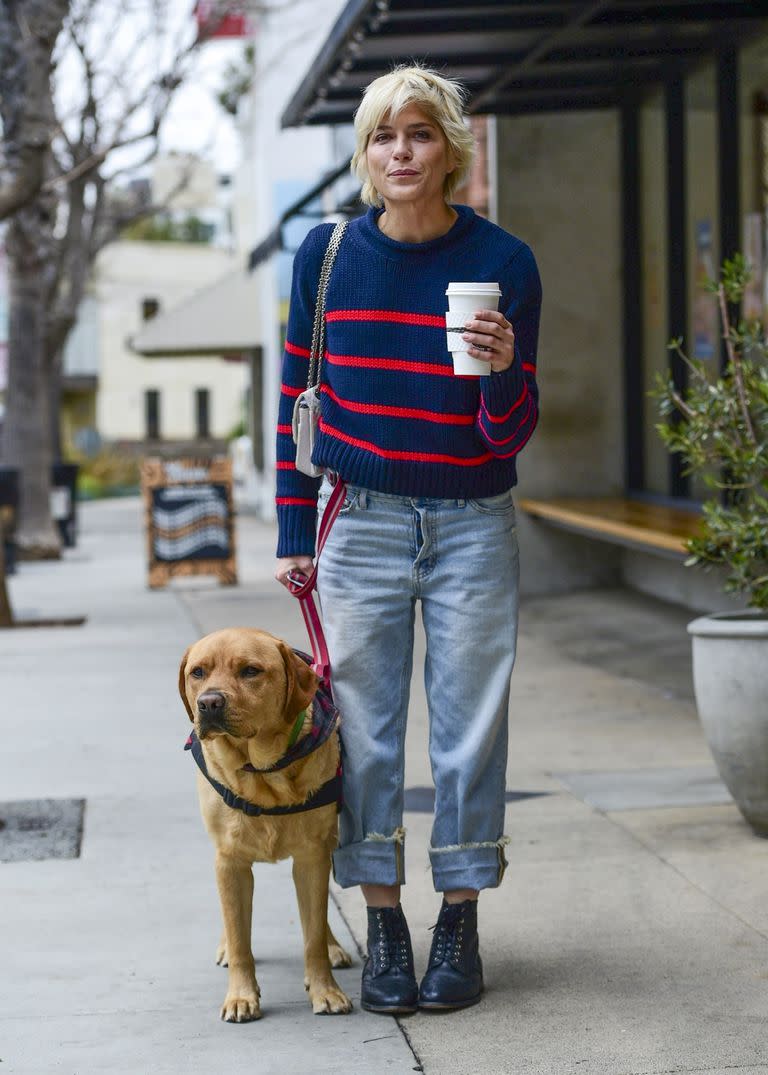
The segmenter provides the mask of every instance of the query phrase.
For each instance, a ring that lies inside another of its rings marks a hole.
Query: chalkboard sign
[[[216,575],[223,584],[237,583],[232,497],[232,469],[230,460],[222,458],[210,460],[172,460],[146,459],[142,465],[142,488],[145,502],[149,582],[151,588],[163,587],[173,576]]]

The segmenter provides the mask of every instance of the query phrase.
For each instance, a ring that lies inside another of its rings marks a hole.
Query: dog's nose
[[[223,726],[226,707],[226,697],[222,692],[214,690],[206,690],[197,698],[197,709],[203,724],[209,727],[214,726]]]
[[[226,699],[224,695],[221,691],[211,690],[205,690],[198,698],[197,703],[198,711],[201,713],[220,714],[224,709],[226,704]]]

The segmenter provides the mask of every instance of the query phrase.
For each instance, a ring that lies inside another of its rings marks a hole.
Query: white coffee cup
[[[501,292],[499,284],[494,282],[450,282],[446,291],[449,309],[446,315],[447,345],[452,354],[454,374],[458,376],[474,376],[489,375],[491,371],[489,363],[471,356],[467,352],[471,344],[463,339],[466,321],[473,319],[476,311],[482,309],[497,310]]]

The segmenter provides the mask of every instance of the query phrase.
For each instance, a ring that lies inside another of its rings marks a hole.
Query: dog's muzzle
[[[197,698],[197,706],[201,736],[214,732],[226,732],[226,715],[227,701],[225,696],[222,692],[214,690],[206,690]]]

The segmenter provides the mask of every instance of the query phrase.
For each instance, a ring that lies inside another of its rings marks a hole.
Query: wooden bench
[[[658,505],[650,502],[625,498],[566,498],[549,499],[522,498],[518,502],[519,507],[531,516],[572,532],[624,546],[680,559],[688,555],[684,542],[700,533],[701,516],[698,512],[681,508]]]

